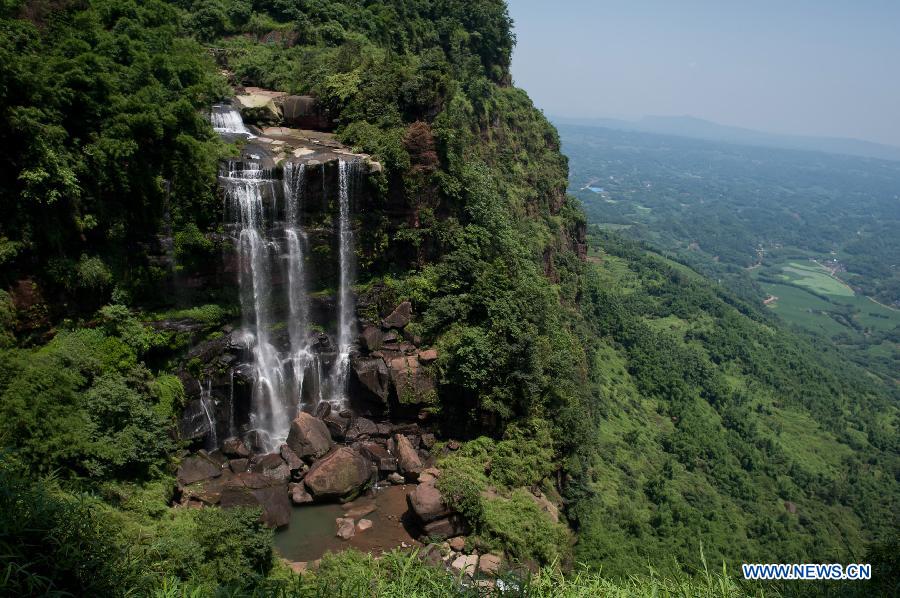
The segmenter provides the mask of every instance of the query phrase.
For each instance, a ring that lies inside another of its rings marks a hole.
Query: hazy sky
[[[548,115],[631,118],[647,115],[690,115],[732,125],[782,133],[854,137],[900,146],[900,0],[507,0],[518,40],[512,67],[514,79]]]

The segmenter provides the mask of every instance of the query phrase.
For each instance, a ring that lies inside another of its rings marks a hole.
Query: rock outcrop
[[[345,446],[336,448],[313,464],[304,477],[304,482],[308,490],[316,500],[331,499],[348,499],[359,493],[368,482],[371,475],[369,462],[353,449]]]
[[[302,411],[292,422],[286,444],[299,458],[317,458],[327,453],[334,443],[327,427],[323,421],[312,416]]]

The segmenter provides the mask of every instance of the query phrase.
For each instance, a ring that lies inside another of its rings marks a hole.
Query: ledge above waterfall
[[[333,133],[279,126],[259,127],[252,127],[260,133],[244,146],[244,153],[251,153],[255,150],[262,160],[267,156],[273,166],[289,161],[313,165],[339,159],[358,159],[367,164],[369,172],[381,172],[382,165],[366,154],[355,153],[336,140]]]

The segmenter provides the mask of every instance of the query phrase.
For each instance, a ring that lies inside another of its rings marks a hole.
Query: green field
[[[802,289],[793,286],[778,284],[762,283],[764,290],[778,299],[769,305],[785,321],[796,324],[808,330],[826,335],[830,337],[848,331],[848,327],[839,323],[825,312],[835,309],[833,304]]]
[[[812,262],[803,262],[792,256],[792,261],[786,260],[767,265],[753,272],[765,292],[777,298],[769,303],[769,307],[785,321],[829,338],[850,349],[859,357],[865,356],[870,363],[881,363],[889,372],[900,357],[900,346],[895,342],[896,332],[900,326],[900,311],[883,306],[864,296],[855,294],[851,288],[830,276],[824,268]]]
[[[826,269],[813,262],[790,262],[782,267],[782,273],[778,276],[789,282],[806,288],[815,293],[844,297],[851,297],[855,294],[852,289],[840,281],[832,277]]]

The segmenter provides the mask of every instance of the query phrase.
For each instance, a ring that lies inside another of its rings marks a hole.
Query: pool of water
[[[295,506],[288,526],[275,533],[275,547],[279,554],[290,561],[311,561],[319,558],[327,552],[338,552],[352,547],[362,551],[377,554],[400,546],[405,542],[408,546],[420,545],[409,532],[404,522],[404,516],[407,510],[406,496],[415,486],[390,486],[374,490],[368,495],[346,504],[327,504]],[[349,516],[356,521],[364,517],[374,522],[371,529],[357,533],[347,541],[337,538],[335,518]]]

